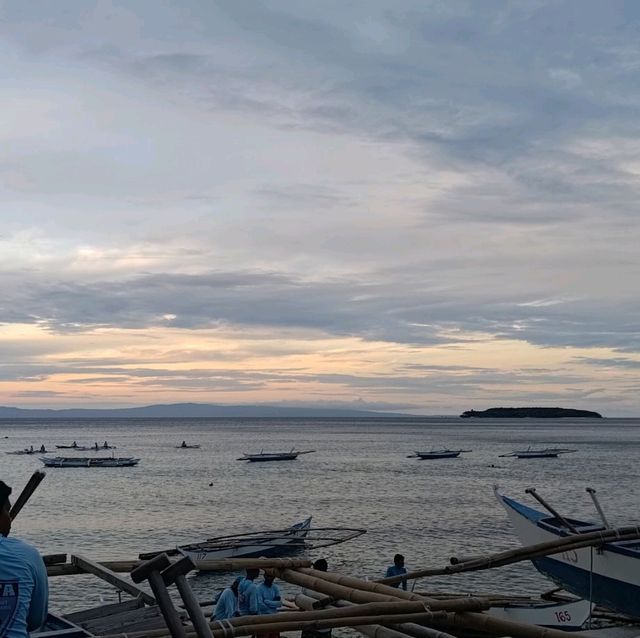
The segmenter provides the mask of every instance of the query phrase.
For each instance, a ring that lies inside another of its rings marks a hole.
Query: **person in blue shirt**
[[[257,591],[259,614],[264,615],[277,613],[278,610],[281,605],[281,597],[279,589],[274,583],[274,575],[270,572],[265,572],[264,580],[261,584],[257,586]]]
[[[28,638],[30,632],[40,627],[46,619],[48,608],[48,584],[46,568],[38,551],[32,546],[15,538],[8,538],[11,529],[10,500],[11,488],[0,480],[0,638]]]
[[[250,568],[246,570],[246,576],[240,583],[238,587],[238,607],[240,615],[259,615],[257,595],[257,588],[254,580],[259,576],[259,569],[255,568]]]
[[[405,568],[404,563],[405,559],[403,555],[398,553],[394,557],[394,565],[388,567],[386,572],[385,577],[390,577],[402,575],[407,573],[407,569]],[[401,581],[402,587],[403,590],[407,591],[407,583],[406,579]],[[397,582],[389,585],[397,589],[401,582]]]
[[[238,587],[243,578],[241,577],[237,577],[230,586],[224,589],[224,590],[218,598],[213,613],[212,620],[225,620],[239,615],[238,606]]]

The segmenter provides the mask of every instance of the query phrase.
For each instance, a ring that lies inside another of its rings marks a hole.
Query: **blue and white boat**
[[[603,543],[599,545],[574,549],[547,556],[531,559],[536,569],[565,590],[605,608],[640,618],[640,539]],[[500,494],[496,488],[495,493],[498,500],[503,505],[521,543],[526,546],[606,530],[601,524],[564,517],[561,521],[558,517],[537,510]],[[572,526],[575,532],[568,529],[566,523]]]

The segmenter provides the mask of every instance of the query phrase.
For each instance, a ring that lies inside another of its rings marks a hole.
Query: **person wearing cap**
[[[0,480],[0,638],[28,638],[29,632],[38,629],[45,621],[48,609],[48,584],[46,568],[38,551],[32,546],[16,538],[8,538],[11,530],[10,501],[11,488]]]
[[[238,576],[229,587],[225,588],[221,595],[219,597],[215,606],[212,618],[212,620],[225,620],[239,615],[238,606],[238,587],[243,578]]]

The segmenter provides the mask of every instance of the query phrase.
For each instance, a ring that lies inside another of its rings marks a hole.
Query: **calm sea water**
[[[382,576],[396,551],[405,554],[408,569],[443,566],[452,555],[478,555],[519,546],[491,488],[497,483],[504,493],[535,505],[523,491],[532,485],[563,514],[594,519],[596,513],[584,487],[594,487],[612,525],[637,523],[640,518],[638,479],[640,452],[640,419],[469,421],[452,418],[421,419],[358,420],[188,419],[42,421],[0,421],[0,476],[18,493],[33,471],[42,467],[36,456],[10,456],[4,452],[44,443],[48,449],[74,441],[86,445],[107,440],[118,447],[117,454],[142,458],[135,468],[48,469],[46,478],[16,521],[13,534],[35,544],[44,553],[73,552],[104,560],[135,558],[139,552],[161,549],[222,534],[284,527],[313,514],[315,526],[364,527],[369,532],[355,541],[311,553],[311,558],[326,557],[332,570],[373,579]],[[498,570],[423,580],[418,587],[429,591],[538,593],[552,587],[528,563]],[[68,611],[118,599],[113,590],[88,576],[51,579],[51,608]],[[317,450],[292,462],[253,464],[235,461],[244,452],[288,450],[292,447]],[[527,446],[570,446],[578,452],[555,459],[519,460],[497,456]],[[407,458],[414,450],[436,447],[466,448],[473,451],[453,460],[422,461]],[[231,574],[195,575],[190,580],[199,597],[208,597],[233,579]],[[198,450],[175,449],[183,439],[203,446]]]

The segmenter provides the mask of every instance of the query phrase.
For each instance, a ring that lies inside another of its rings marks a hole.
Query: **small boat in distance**
[[[297,451],[293,448],[288,452],[266,452],[262,451],[259,453],[249,454],[245,453],[243,456],[236,459],[240,461],[261,462],[275,461],[294,460],[300,455],[307,454],[315,452],[315,450]]]
[[[79,446],[76,442],[75,440],[71,445],[56,445],[55,447],[58,449],[71,449],[81,451],[86,451],[90,449],[92,449],[91,448],[84,446]]]
[[[21,450],[11,451],[5,453],[9,455],[27,455],[40,454],[44,454],[48,453],[43,444],[39,449],[35,449],[32,445],[30,448],[25,448]]]
[[[408,455],[408,458],[418,458],[422,460],[429,460],[451,458],[455,458],[459,457],[461,453],[467,452],[471,452],[471,450],[457,449],[459,450],[441,449],[439,450],[432,450],[423,452],[415,451],[413,455]]]
[[[105,442],[101,445],[96,442],[95,442],[93,446],[91,446],[91,450],[96,451],[114,449],[116,449],[116,446],[109,445],[107,441],[103,441]]]
[[[499,455],[499,458],[512,457],[528,459],[526,458],[556,458],[560,455],[576,452],[578,450],[566,448],[549,448],[533,449],[530,447],[525,450],[517,450],[507,454]]]
[[[196,444],[190,445],[185,443],[187,442],[183,440],[181,444],[178,446],[174,446],[178,449],[198,449],[200,448],[200,444]]]
[[[130,457],[96,457],[92,458],[88,457],[40,457],[40,459],[46,467],[129,467],[137,465],[141,459]]]

